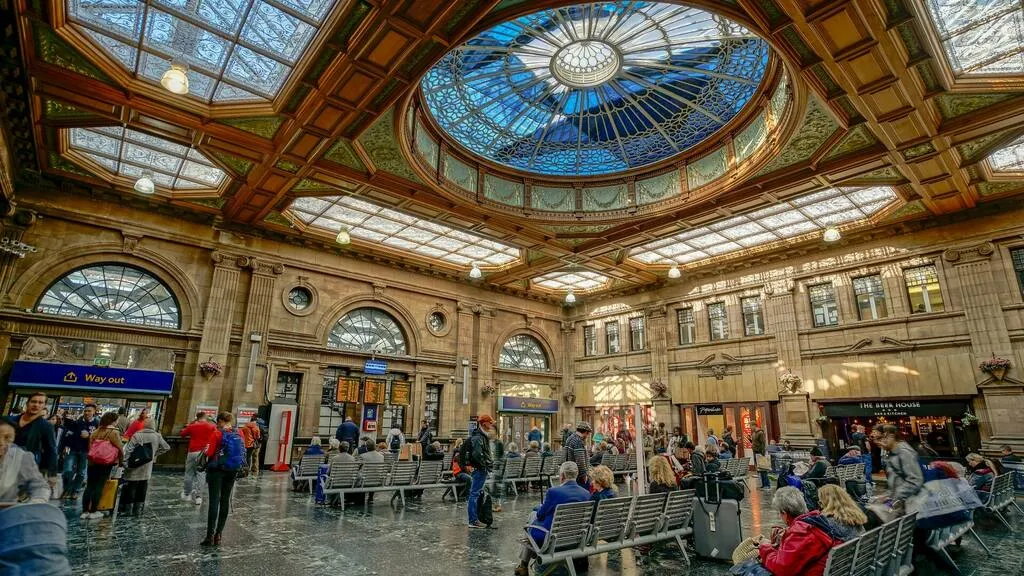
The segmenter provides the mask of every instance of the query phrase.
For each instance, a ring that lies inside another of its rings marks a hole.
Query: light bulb
[[[175,94],[183,95],[189,93],[189,82],[187,74],[188,68],[187,64],[178,61],[174,61],[168,70],[162,75],[161,84],[167,90]]]
[[[840,232],[838,228],[834,226],[830,226],[825,229],[823,235],[823,240],[826,242],[835,242],[840,240],[841,236]]]
[[[336,237],[337,244],[346,245],[350,243],[350,234],[347,228],[341,228]]]
[[[575,303],[576,299],[576,298],[572,290],[570,289],[566,294],[565,299],[565,303],[567,304],[571,304]]]
[[[153,194],[155,190],[155,185],[153,179],[153,172],[148,170],[144,170],[141,175],[134,184],[134,190],[142,194]]]
[[[677,279],[681,277],[681,273],[679,269],[676,265],[672,265],[668,272],[668,278],[673,279]]]
[[[471,269],[468,276],[472,279],[478,279],[482,277],[482,273],[476,263],[473,263]]]

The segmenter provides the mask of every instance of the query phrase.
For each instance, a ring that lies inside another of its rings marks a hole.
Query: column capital
[[[955,264],[962,264],[982,260],[989,260],[995,251],[994,245],[990,242],[985,241],[978,244],[951,248],[945,250],[942,254],[942,258],[947,262]]]
[[[284,265],[279,262],[253,257],[247,257],[248,259],[247,266],[256,274],[268,276],[280,276],[284,271]]]
[[[652,319],[656,319],[663,318],[667,315],[667,308],[664,304],[659,306],[654,306],[646,308],[644,312],[646,316]]]
[[[211,253],[211,259],[215,266],[216,267],[221,268],[238,269],[249,265],[249,258],[245,256],[217,250]]]
[[[576,332],[576,321],[568,320],[562,320],[561,323],[561,332],[564,334],[570,334]]]

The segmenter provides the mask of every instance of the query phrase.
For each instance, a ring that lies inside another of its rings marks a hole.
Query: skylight
[[[533,284],[545,288],[564,291],[571,290],[578,292],[584,292],[600,288],[607,284],[608,277],[594,272],[586,271],[557,271],[532,279]]]
[[[898,197],[890,187],[866,188],[831,188],[797,197],[741,215],[731,217],[703,226],[683,231],[670,237],[647,243],[631,250],[630,257],[642,263],[667,265],[687,263],[781,240],[867,218],[888,206]]]
[[[996,151],[988,157],[989,162],[994,172],[1013,172],[1015,173],[1024,172],[1024,136],[1017,139],[1007,146]]]
[[[295,199],[290,207],[291,212],[306,224],[335,233],[344,227],[348,229],[351,237],[373,243],[462,266],[468,266],[474,263],[481,267],[500,267],[519,260],[520,249],[441,224],[430,221],[372,203],[363,199],[350,196],[332,196],[328,197],[303,197]]]
[[[1024,73],[1024,14],[1020,0],[927,0],[928,9],[952,69],[957,75],[999,75]]]
[[[156,185],[169,190],[190,190],[218,188],[225,180],[226,174],[198,151],[187,146],[131,129],[115,127],[74,128],[66,130],[68,143],[67,152],[73,156],[77,154],[98,165],[112,176],[121,176],[134,180],[141,176],[145,169],[153,172],[152,180]]]
[[[158,84],[174,59],[188,63],[189,95],[208,103],[241,102],[259,102],[273,99],[323,23],[336,0],[66,0],[67,18],[79,30],[135,76]]]

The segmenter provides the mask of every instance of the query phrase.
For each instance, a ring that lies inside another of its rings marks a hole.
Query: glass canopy
[[[536,371],[545,371],[549,368],[547,358],[539,341],[532,336],[525,334],[519,334],[511,337],[504,344],[499,354],[498,367],[505,368]]]
[[[1020,0],[927,0],[928,8],[951,67],[957,75],[992,75],[1024,73],[1024,11]]]
[[[66,0],[67,17],[80,31],[136,77],[158,83],[174,59],[188,63],[189,96],[210,103],[267,101],[274,98],[335,4],[335,0]]]
[[[455,265],[469,265],[475,262],[482,267],[500,267],[519,259],[520,252],[517,248],[388,208],[351,196],[334,196],[330,197],[303,197],[295,199],[290,207],[291,212],[306,224],[333,232],[348,228],[351,237],[409,252],[419,256],[439,259]]]
[[[346,349],[397,355],[407,355],[406,341],[398,324],[387,312],[374,308],[358,308],[341,317],[328,334],[328,346],[332,348]]]
[[[594,272],[586,271],[561,271],[549,273],[533,279],[535,285],[554,290],[572,290],[578,292],[585,292],[603,287],[609,281],[608,277]]]
[[[670,237],[647,243],[631,250],[630,257],[645,264],[660,264],[669,265],[691,262],[766,244],[866,218],[889,206],[898,197],[890,187],[872,187],[868,188],[831,188],[803,195],[740,215],[730,217],[713,223],[683,231]]]
[[[120,264],[100,264],[80,268],[64,276],[49,287],[40,299],[35,310],[40,313],[166,328],[180,328],[180,313],[177,301],[166,285],[148,273],[140,269]]]
[[[608,174],[645,166],[679,153],[706,139],[735,117],[752,98],[765,73],[769,54],[768,44],[743,27],[723,17],[692,7],[654,2],[618,1],[575,5],[532,13],[490,28],[446,55],[423,79],[420,86],[428,109],[447,134],[476,154],[508,167],[547,175],[576,176]]]
[[[146,170],[153,171],[153,180],[156,185],[171,190],[188,190],[218,188],[225,180],[226,174],[197,150],[171,141],[134,130],[116,127],[74,128],[67,130],[69,152],[78,154],[97,164],[112,175],[136,179]]]
[[[1017,139],[1007,146],[996,151],[987,158],[994,172],[1013,172],[1015,173],[1024,172],[1024,136]]]

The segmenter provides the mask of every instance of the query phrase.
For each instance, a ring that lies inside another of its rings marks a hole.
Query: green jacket
[[[752,436],[752,448],[755,454],[765,455],[767,449],[766,436],[763,430],[755,432]]]

